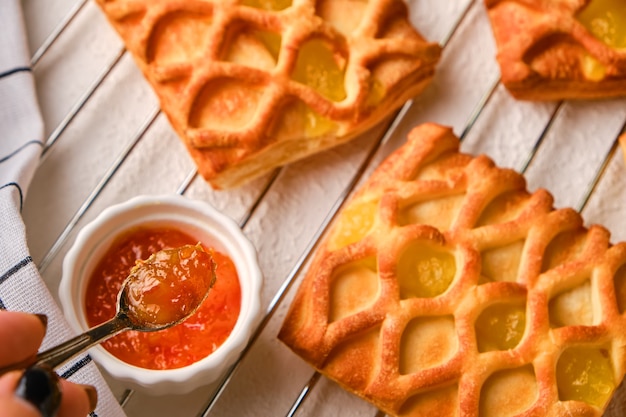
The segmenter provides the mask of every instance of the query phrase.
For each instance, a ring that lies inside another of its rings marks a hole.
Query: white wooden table
[[[526,173],[530,191],[544,186],[554,194],[556,207],[570,206],[583,211],[587,223],[601,223],[613,231],[613,241],[626,240],[626,167],[615,141],[626,120],[626,99],[590,102],[530,103],[514,101],[498,82],[494,42],[481,0],[417,0],[409,2],[412,21],[427,38],[442,42],[445,48],[434,83],[417,99],[405,106],[403,116],[384,137],[388,122],[348,144],[291,165],[239,189],[216,192],[194,175],[194,164],[159,109],[154,95],[95,3],[82,0],[23,0],[39,97],[49,142],[25,201],[24,210],[30,249],[52,294],[56,296],[62,261],[78,230],[104,208],[139,194],[182,193],[189,198],[207,201],[237,221],[258,250],[265,281],[262,297],[265,318],[248,350],[219,388],[217,382],[185,396],[152,397],[127,390],[121,383],[106,377],[129,416],[287,416],[314,373],[308,366],[275,339],[311,249],[345,195],[391,151],[403,142],[409,129],[422,122],[431,121],[449,125],[464,138],[462,149],[473,154],[486,153],[500,165]],[[297,409],[298,416],[376,416],[378,411],[321,377]],[[622,415],[626,401],[620,400],[611,415]]]

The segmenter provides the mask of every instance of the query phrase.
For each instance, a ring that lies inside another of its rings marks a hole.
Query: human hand
[[[12,371],[0,377],[0,417],[84,417],[94,410],[97,400],[97,393],[94,387],[75,384],[60,378],[51,370],[35,367],[22,371]],[[47,320],[45,316],[40,316],[27,313],[0,310],[0,368],[24,360],[36,354],[45,334]]]

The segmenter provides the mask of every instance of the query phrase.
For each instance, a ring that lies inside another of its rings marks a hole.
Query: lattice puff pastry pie
[[[202,176],[215,188],[230,188],[241,184],[279,166],[349,140],[381,120],[404,102],[420,93],[431,80],[441,53],[440,45],[426,41],[409,23],[405,2],[399,0],[97,0],[158,96],[162,109],[194,159]]]
[[[626,95],[626,2],[622,0],[485,0],[497,47],[497,58],[501,69],[502,81],[514,96],[521,99],[542,100],[602,98]]]
[[[625,372],[626,316],[626,243],[610,245],[608,231],[600,226],[585,227],[580,215],[572,209],[554,209],[552,196],[544,190],[528,193],[523,176],[511,170],[498,168],[485,156],[473,157],[459,152],[459,142],[449,128],[427,123],[412,130],[406,144],[385,160],[358,192],[348,201],[320,245],[287,313],[278,338],[323,374],[392,416],[600,416]]]

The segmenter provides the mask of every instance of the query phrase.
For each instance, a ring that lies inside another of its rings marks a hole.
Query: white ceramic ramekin
[[[88,279],[99,260],[115,238],[127,229],[141,225],[155,224],[174,227],[196,238],[203,243],[229,256],[236,266],[241,286],[242,298],[240,315],[230,336],[208,357],[183,368],[167,370],[152,370],[134,366],[120,360],[98,345],[89,351],[94,360],[112,376],[133,388],[155,395],[170,394],[182,394],[215,381],[237,359],[249,340],[260,318],[260,296],[262,277],[255,250],[236,223],[208,204],[177,195],[161,195],[157,196],[140,196],[106,209],[80,231],[73,245],[65,256],[59,294],[64,313],[71,326],[79,333],[88,329],[84,308],[84,300]]]

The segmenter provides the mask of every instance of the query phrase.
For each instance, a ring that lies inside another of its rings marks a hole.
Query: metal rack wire
[[[204,417],[209,417],[215,403],[226,388],[241,362],[284,300],[290,289],[306,265],[309,258],[323,235],[344,203],[360,181],[377,154],[394,134],[413,104],[412,100],[406,103],[390,121],[384,132],[375,143],[331,208],[306,248],[272,298],[248,345],[241,354],[238,361],[227,372],[198,415]],[[102,176],[98,183],[71,218],[38,265],[39,271],[44,271],[56,256],[76,226],[126,160],[133,150],[152,127],[161,113],[160,109],[154,108],[132,139]],[[48,137],[42,156],[44,159],[51,148],[61,139],[62,135],[127,53],[122,47],[102,70]],[[79,0],[33,55],[31,65],[35,67],[70,24],[83,9],[88,0]],[[466,137],[490,102],[500,84],[500,78],[496,77],[478,101],[459,136],[462,141]],[[577,207],[580,212],[584,209],[605,173],[610,161],[614,158],[618,148],[618,142],[616,137]],[[547,134],[552,128],[562,108],[563,102],[556,105],[543,129],[518,171],[525,173],[537,155]],[[322,376],[315,371],[295,399],[286,416],[295,416]],[[280,167],[271,176],[255,202],[245,214],[239,224],[242,229],[246,227],[249,220],[280,173]],[[440,43],[443,49],[447,46],[473,6],[479,2],[475,0],[469,0],[448,32]],[[198,175],[196,170],[192,169],[176,189],[177,194],[185,194]],[[124,407],[134,394],[128,389],[120,398],[120,402]],[[621,133],[626,132],[626,119],[621,129]],[[374,417],[383,417],[384,413],[377,411]]]

